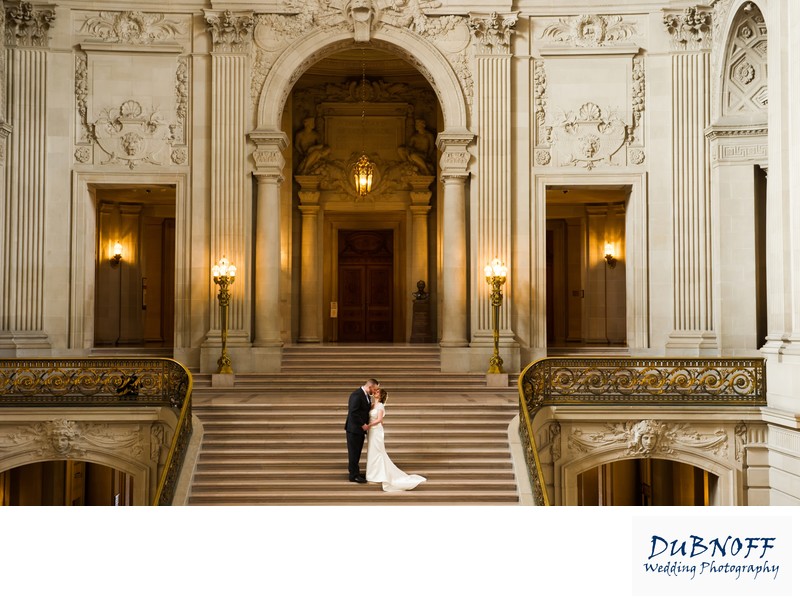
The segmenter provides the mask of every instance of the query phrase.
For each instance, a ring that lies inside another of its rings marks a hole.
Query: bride
[[[418,475],[409,475],[398,468],[390,459],[385,448],[384,437],[383,420],[385,413],[385,405],[388,394],[383,388],[377,388],[372,400],[369,423],[366,480],[373,483],[381,482],[384,491],[391,492],[410,490],[427,480],[423,477]]]

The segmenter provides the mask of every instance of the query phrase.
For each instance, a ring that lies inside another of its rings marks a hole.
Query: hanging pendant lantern
[[[358,195],[362,197],[371,192],[373,176],[373,166],[366,154],[363,153],[355,165],[354,174],[355,187]]]

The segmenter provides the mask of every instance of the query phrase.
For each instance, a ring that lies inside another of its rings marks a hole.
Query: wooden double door
[[[394,250],[392,230],[339,230],[338,235],[338,341],[343,342],[393,342],[393,312]]]

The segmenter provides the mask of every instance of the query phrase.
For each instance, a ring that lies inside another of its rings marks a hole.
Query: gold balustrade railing
[[[192,430],[191,401],[193,381],[191,373],[179,362],[165,358],[124,359],[120,358],[100,358],[82,359],[51,358],[47,359],[0,359],[0,409],[15,407],[66,407],[167,406],[176,414],[177,424],[152,503],[154,505],[171,505],[176,485],[185,456]]]
[[[615,358],[555,357],[534,361],[521,372],[518,382],[520,409],[520,434],[535,501],[541,505],[550,505],[549,498],[538,453],[533,424],[536,414],[546,406],[587,406],[716,405],[766,406],[766,367],[764,359],[758,358]]]

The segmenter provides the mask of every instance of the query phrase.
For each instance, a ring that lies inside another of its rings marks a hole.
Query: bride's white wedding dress
[[[382,483],[383,490],[389,492],[410,490],[427,480],[425,478],[416,474],[411,475],[407,474],[398,468],[390,459],[385,449],[383,424],[378,424],[371,427],[368,434],[368,442],[366,476],[367,482]],[[374,421],[378,416],[380,411],[384,411],[384,405],[377,402],[369,413],[370,421]]]

